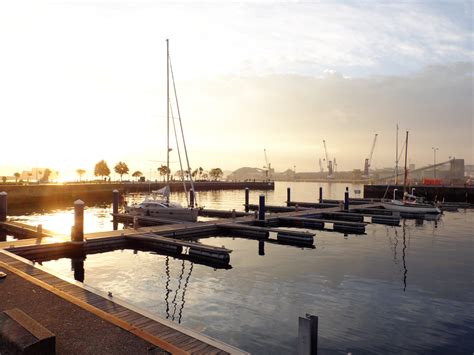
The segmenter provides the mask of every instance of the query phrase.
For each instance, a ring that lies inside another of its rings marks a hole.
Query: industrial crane
[[[336,174],[337,170],[337,164],[336,159],[334,156],[333,163],[334,171]]]
[[[324,147],[325,151],[326,160],[328,165],[327,164],[328,172],[327,178],[332,178],[333,176],[333,170],[332,161],[329,160],[329,158],[328,154],[325,140],[323,140]]]
[[[266,165],[264,166],[266,177],[267,180],[271,180],[271,163],[269,163],[266,151],[266,149],[264,149],[264,156]]]
[[[375,134],[373,142],[369,156],[370,157],[365,159],[364,168],[364,172],[363,176],[368,177],[369,175],[369,168],[370,168],[375,147],[378,134]]]

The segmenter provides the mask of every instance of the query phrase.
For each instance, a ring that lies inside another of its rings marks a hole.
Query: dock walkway
[[[46,271],[41,267],[6,251],[0,249],[0,267],[19,276],[28,281],[47,290],[77,306],[133,334],[142,339],[171,353],[182,354],[246,354],[245,352],[219,341],[193,331],[175,323],[155,316],[116,299],[96,290],[92,290],[80,283],[54,274],[50,271]]]

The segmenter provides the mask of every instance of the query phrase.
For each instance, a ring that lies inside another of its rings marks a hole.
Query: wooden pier
[[[0,267],[19,276],[88,311],[96,316],[125,330],[168,352],[175,354],[246,354],[246,352],[196,332],[170,321],[156,316],[99,291],[89,288],[81,283],[56,275],[52,272],[4,250],[0,250]]]

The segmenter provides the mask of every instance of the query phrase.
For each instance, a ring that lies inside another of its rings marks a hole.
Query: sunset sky
[[[473,164],[474,9],[472,1],[418,1],[297,2],[248,1],[238,2],[195,2],[119,1],[0,1],[0,130],[1,134],[0,175],[8,175],[37,166],[49,167],[73,178],[75,169],[84,168],[90,175],[96,162],[104,158],[112,168],[119,160],[125,161],[132,171],[155,169],[160,164],[151,160],[166,160],[166,38],[170,38],[170,48],[181,111],[192,167],[234,169],[244,166],[262,167],[265,163],[263,151],[266,147],[271,164],[279,171],[295,166],[297,171],[317,171],[319,158],[324,157],[323,138],[327,142],[330,158],[336,157],[340,170],[362,169],[375,133],[379,134],[372,167],[394,166],[396,123],[400,128],[400,142],[405,130],[410,130],[409,159],[418,166],[433,163],[433,147],[439,147],[437,161],[454,156]]]

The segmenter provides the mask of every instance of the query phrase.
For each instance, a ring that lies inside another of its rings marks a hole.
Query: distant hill
[[[227,176],[227,180],[241,180],[239,181],[246,180],[264,180],[266,176],[265,170],[260,168],[248,167],[243,167],[234,171],[230,174]]]

